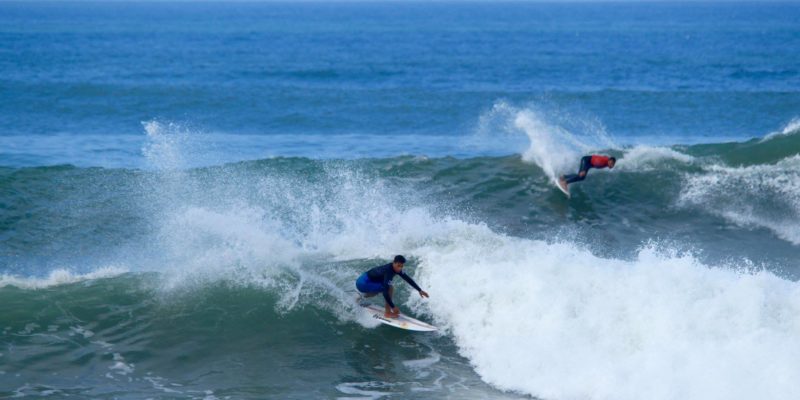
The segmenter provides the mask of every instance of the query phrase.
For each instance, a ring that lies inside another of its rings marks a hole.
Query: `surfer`
[[[420,296],[427,298],[429,295],[418,286],[415,281],[402,271],[406,260],[402,255],[396,255],[392,263],[373,268],[359,276],[356,282],[357,289],[367,297],[372,297],[382,292],[385,302],[385,316],[388,318],[395,318],[399,317],[399,310],[392,301],[393,291],[392,280],[396,274],[399,276],[419,292]]]
[[[577,174],[563,175],[559,178],[559,184],[566,188],[568,184],[584,180],[587,174],[589,169],[594,168],[598,169],[607,168],[611,169],[614,168],[616,162],[616,158],[607,156],[597,155],[582,156],[579,170]]]

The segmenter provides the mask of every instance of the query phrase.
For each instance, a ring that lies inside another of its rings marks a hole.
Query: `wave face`
[[[450,393],[453,397],[482,398],[496,392],[479,380],[455,353],[455,346],[445,338],[412,336],[390,330],[378,333],[359,324],[347,323],[320,309],[299,306],[288,311],[280,302],[279,294],[266,291],[256,284],[240,286],[221,281],[186,291],[163,291],[159,274],[122,274],[37,290],[6,287],[0,291],[4,310],[0,320],[5,345],[0,370],[3,384],[0,393],[3,397],[28,396],[82,397],[257,398],[274,395],[283,398],[305,398],[312,387],[314,395],[327,398],[352,396],[374,398],[406,392],[413,398],[426,398],[431,393]],[[35,282],[40,288],[45,281]]]
[[[620,158],[615,170],[591,171],[586,182],[572,185],[573,197],[568,204],[552,186],[552,177],[578,167],[559,160],[526,156],[534,150],[523,150],[520,156],[457,158],[402,157],[352,160],[314,160],[303,158],[277,158],[200,168],[184,168],[193,152],[184,152],[185,137],[154,138],[145,148],[155,169],[139,170],[64,167],[0,168],[0,187],[5,192],[2,225],[7,233],[0,256],[12,272],[44,274],[55,268],[88,264],[91,269],[135,260],[136,269],[150,270],[149,255],[169,250],[160,247],[197,232],[185,227],[195,222],[225,226],[232,220],[244,225],[257,224],[251,233],[268,235],[257,239],[274,242],[283,251],[296,247],[300,253],[323,242],[344,240],[336,235],[366,218],[375,221],[393,221],[397,214],[420,208],[434,215],[446,215],[472,222],[483,222],[498,232],[538,239],[571,238],[601,254],[634,256],[644,241],[672,242],[685,250],[702,250],[703,261],[743,257],[772,265],[785,264],[795,256],[800,237],[796,222],[800,213],[800,190],[797,186],[800,136],[788,135],[760,141],[665,147],[639,146],[603,150]],[[526,125],[512,128],[532,138],[531,149],[538,146],[536,135],[549,134]],[[508,121],[525,120],[530,111],[518,111]],[[584,144],[571,150],[576,154],[593,146]],[[594,229],[602,226],[613,227],[598,235]],[[754,159],[741,158],[745,147]]]
[[[249,397],[251,393],[279,393],[289,397],[306,395],[309,380],[322,397],[346,396],[509,397],[519,394],[547,398],[755,398],[793,399],[800,395],[797,334],[800,327],[800,287],[797,283],[798,209],[798,136],[790,133],[747,142],[665,147],[615,147],[605,150],[621,159],[614,171],[592,171],[587,181],[573,187],[573,197],[568,203],[550,182],[570,164],[533,149],[543,142],[566,146],[577,152],[607,143],[600,131],[594,143],[570,147],[569,129],[546,129],[534,111],[502,105],[485,123],[506,125],[503,135],[529,137],[531,147],[517,156],[458,158],[406,157],[327,161],[302,158],[276,158],[188,169],[195,151],[181,134],[151,136],[144,150],[151,169],[137,170],[59,166],[0,170],[0,189],[4,192],[2,262],[10,268],[0,277],[3,337],[11,350],[3,352],[3,375],[11,384],[2,395],[152,395]],[[406,335],[401,331],[380,330],[353,307],[353,283],[358,274],[399,252],[409,257],[408,270],[433,297],[424,302],[400,284],[401,306],[444,328],[441,336]]]

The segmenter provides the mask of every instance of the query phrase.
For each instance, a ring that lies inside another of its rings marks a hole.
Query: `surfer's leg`
[[[567,175],[563,178],[567,184],[570,184],[574,182],[582,181],[585,179],[587,172],[582,170],[577,174],[573,174]]]
[[[564,179],[567,184],[584,180],[588,172],[591,167],[591,156],[584,156],[581,160],[579,172],[576,174],[572,174],[564,176]]]
[[[356,283],[356,287],[358,290],[364,297],[369,298],[381,293],[383,290],[382,284],[380,283],[373,282],[369,280],[366,273],[364,273],[357,279]]]
[[[585,173],[582,177],[580,174],[570,174],[564,176],[564,179],[567,184],[572,184],[570,183],[581,181],[585,179]]]

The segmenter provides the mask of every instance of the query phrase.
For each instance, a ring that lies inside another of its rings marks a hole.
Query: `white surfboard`
[[[438,328],[426,323],[402,314],[396,318],[388,318],[384,316],[385,311],[384,308],[376,305],[361,303],[360,306],[375,319],[387,325],[407,330],[425,332],[436,331]]]
[[[554,182],[557,188],[564,193],[567,197],[568,198],[570,198],[570,194],[568,186],[566,183],[562,183],[559,178],[555,178]]]

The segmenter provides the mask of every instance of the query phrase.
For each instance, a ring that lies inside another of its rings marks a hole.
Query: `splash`
[[[614,167],[621,171],[630,171],[634,172],[651,171],[662,169],[666,163],[691,164],[697,162],[696,158],[670,148],[639,145],[624,151],[624,156],[619,159],[617,166]]]
[[[519,108],[504,102],[497,102],[489,112],[481,116],[480,131],[486,134],[495,135],[499,134],[524,135],[529,141],[528,147],[521,152],[523,161],[536,164],[553,181],[560,175],[573,170],[577,167],[580,157],[593,151],[618,147],[599,122],[589,120],[562,113],[543,111],[532,105],[525,108]]]
[[[352,285],[365,259],[381,260],[407,248],[407,236],[425,228],[429,215],[421,209],[404,203],[402,191],[351,162],[327,161],[308,162],[306,174],[283,168],[279,159],[266,168],[260,163],[192,170],[172,170],[173,159],[193,161],[196,154],[175,153],[181,146],[167,146],[170,151],[150,152],[152,164],[169,166],[146,181],[147,192],[151,194],[151,224],[157,229],[151,248],[161,257],[145,269],[161,272],[161,293],[167,297],[191,293],[219,283],[243,287],[257,287],[278,295],[277,310],[284,313],[307,306],[328,310],[342,320],[356,321],[367,327],[376,326],[375,322],[356,311]]]

